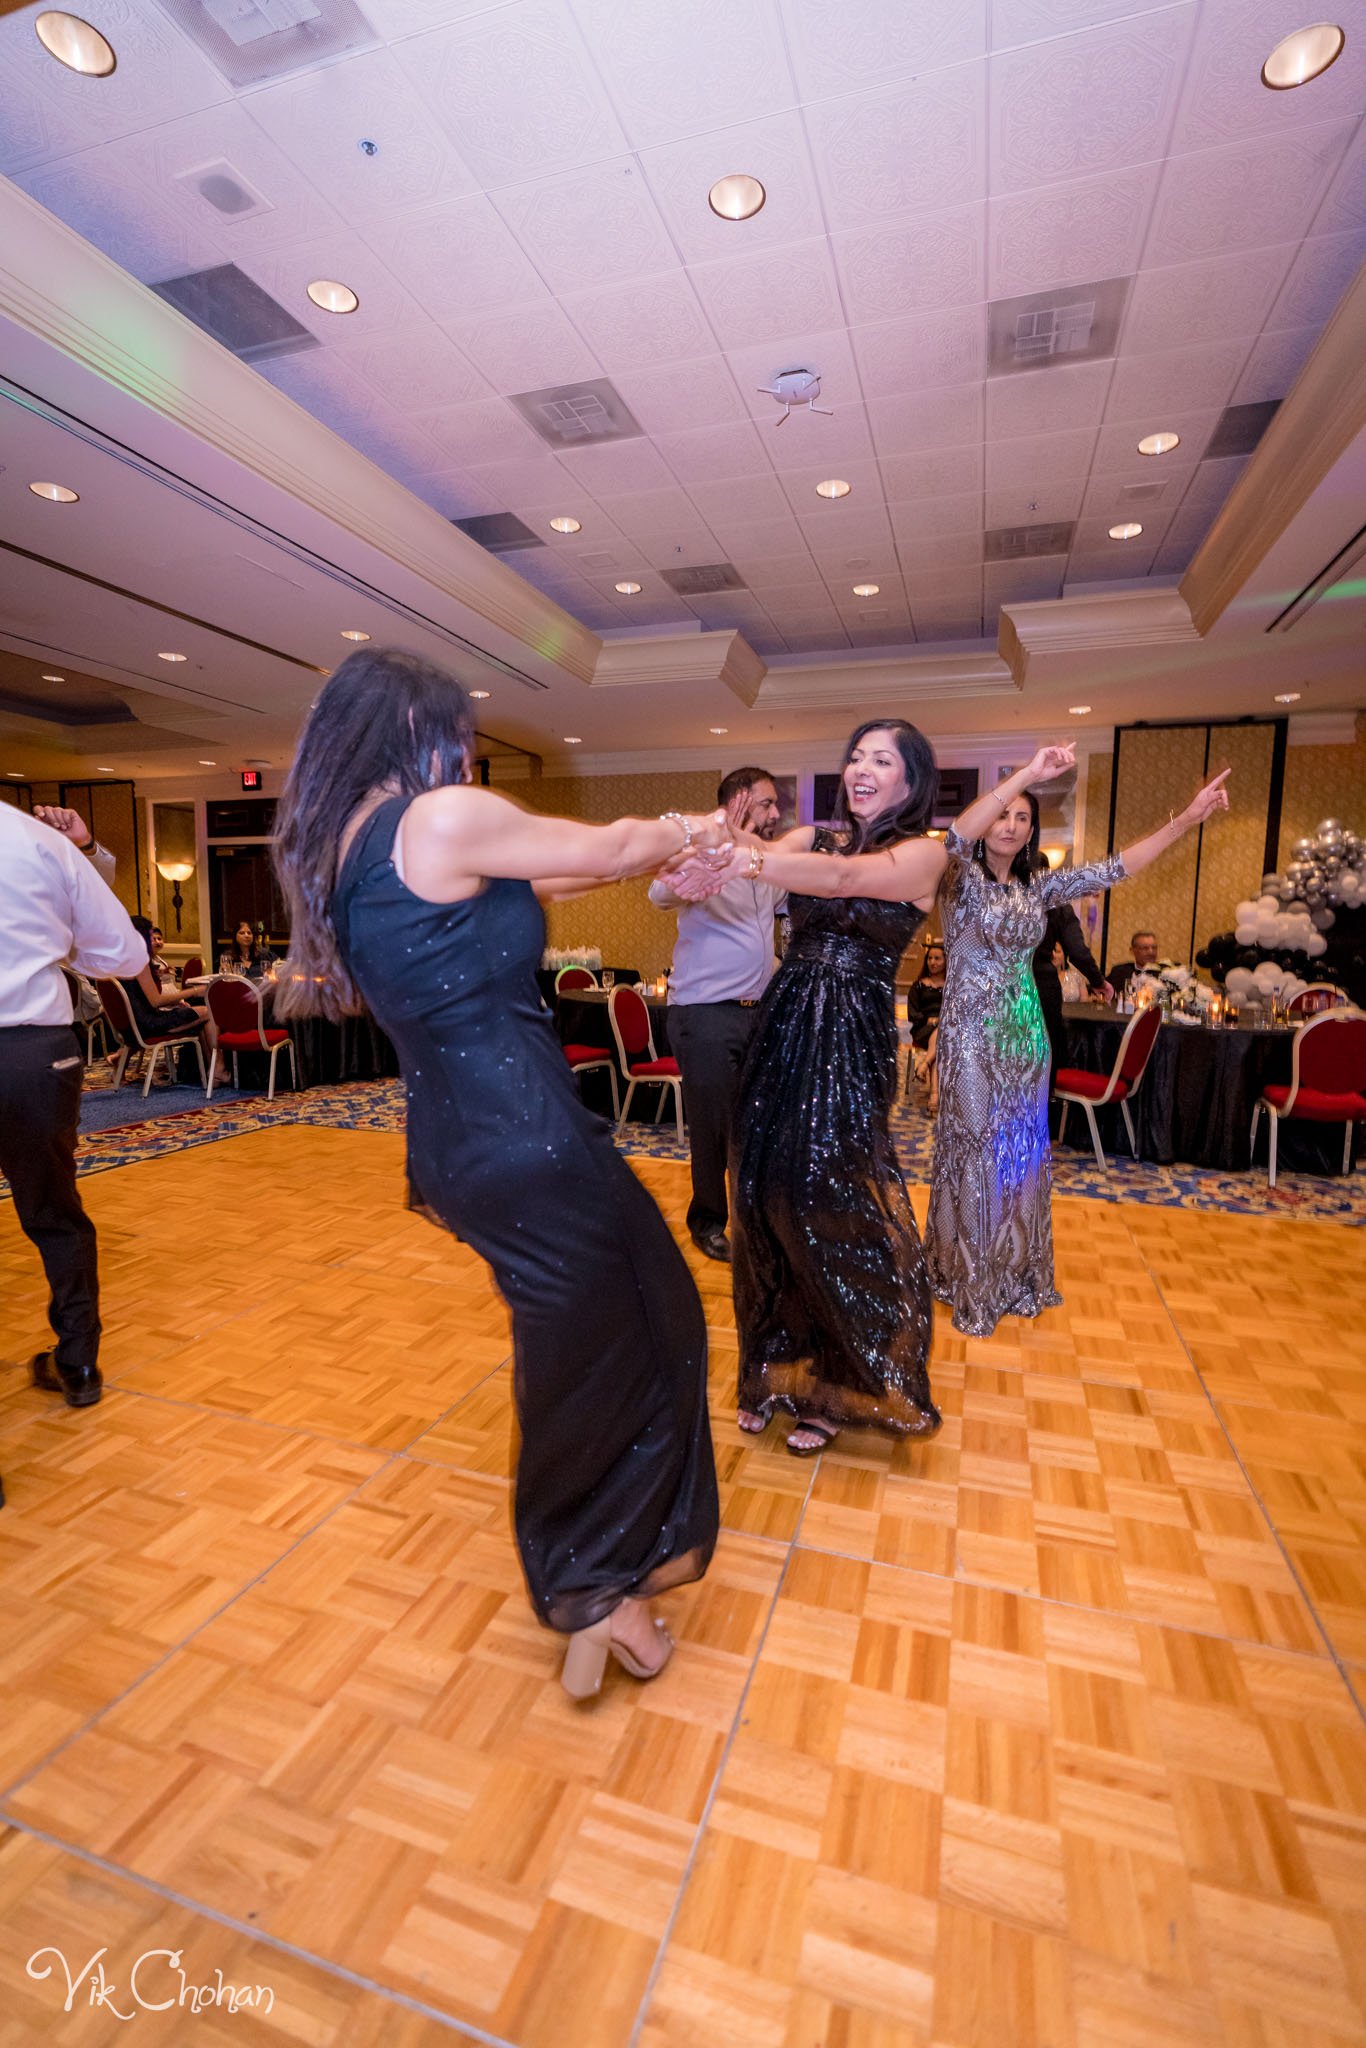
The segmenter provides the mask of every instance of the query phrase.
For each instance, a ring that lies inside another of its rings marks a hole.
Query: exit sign
[[[261,771],[254,769],[246,769],[241,772],[241,786],[244,791],[254,791],[258,792],[263,788]]]

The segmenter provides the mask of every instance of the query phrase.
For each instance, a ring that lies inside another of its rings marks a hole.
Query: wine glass
[[[605,990],[609,991],[613,988],[615,981],[614,970],[605,967],[602,971],[602,985]]]

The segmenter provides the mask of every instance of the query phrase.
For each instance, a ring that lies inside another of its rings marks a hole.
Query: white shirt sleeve
[[[90,863],[105,885],[112,890],[116,872],[116,857],[107,849],[95,842],[89,852],[88,856]]]
[[[71,965],[93,977],[135,978],[147,964],[147,947],[121,904],[83,856],[70,869],[69,878],[72,942]]]
[[[650,883],[648,891],[649,902],[655,907],[664,910],[675,910],[681,907],[683,899],[678,898],[664,880],[656,879]]]

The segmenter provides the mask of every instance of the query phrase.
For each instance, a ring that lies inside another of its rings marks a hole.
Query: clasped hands
[[[749,848],[763,843],[748,831],[749,793],[744,791],[727,806],[701,818],[689,819],[693,829],[693,843],[660,868],[658,876],[680,900],[698,903],[714,895],[749,864]]]

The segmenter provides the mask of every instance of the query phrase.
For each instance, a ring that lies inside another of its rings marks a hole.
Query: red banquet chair
[[[1280,1121],[1297,1117],[1308,1121],[1345,1124],[1343,1172],[1349,1171],[1353,1124],[1366,1121],[1366,1015],[1350,1008],[1324,1012],[1299,1027],[1294,1043],[1290,1084],[1265,1086],[1252,1114],[1251,1147],[1254,1159],[1259,1120],[1264,1109],[1270,1116],[1268,1185],[1276,1186],[1278,1129]]]
[[[1307,985],[1293,996],[1285,1008],[1288,1016],[1306,1016],[1344,1006],[1349,1006],[1349,998],[1346,992],[1336,984],[1326,982]]]
[[[163,1032],[144,1036],[139,1029],[127,993],[117,980],[102,978],[95,983],[104,1013],[120,1044],[114,1072],[113,1087],[120,1087],[132,1051],[141,1050],[148,1054],[142,1092],[144,1099],[148,1095],[161,1053],[166,1052],[168,1070],[173,1068],[178,1080],[179,1047],[187,1043],[195,1048],[201,1084],[205,1078],[201,1025],[198,1021]]]
[[[1108,1170],[1095,1117],[1095,1109],[1117,1101],[1128,1133],[1132,1156],[1137,1159],[1136,1138],[1128,1107],[1140,1086],[1162,1022],[1160,1007],[1153,1005],[1136,1012],[1126,1028],[1110,1075],[1069,1068],[1058,1069],[1053,1092],[1063,1104],[1059,1130],[1059,1144],[1064,1140],[1069,1105],[1077,1102],[1086,1113],[1097,1163],[1102,1171]]]
[[[572,965],[561,968],[557,973],[554,985],[554,992],[557,997],[564,993],[598,987],[597,978],[589,968],[579,965]]]
[[[244,1051],[265,1051],[269,1054],[268,1100],[273,1100],[276,1082],[276,1063],[282,1049],[288,1051],[292,1088],[298,1088],[294,1046],[285,1028],[265,1028],[261,993],[248,982],[232,975],[210,981],[204,995],[218,1034],[218,1050],[232,1054],[233,1084],[237,1088],[239,1054]],[[217,1062],[213,1062],[206,1090],[206,1100],[211,1099]]]
[[[201,955],[191,955],[183,964],[180,974],[182,987],[186,981],[202,978],[204,971],[204,963]]]
[[[668,1089],[673,1089],[677,1131],[680,1144],[684,1137],[681,1072],[674,1057],[657,1057],[648,1007],[633,985],[615,985],[609,993],[608,1009],[623,1078],[629,1083],[617,1120],[618,1130],[628,1116],[637,1084],[660,1085],[660,1094],[655,1123],[661,1120]]]

